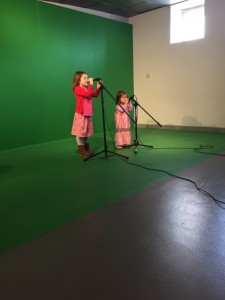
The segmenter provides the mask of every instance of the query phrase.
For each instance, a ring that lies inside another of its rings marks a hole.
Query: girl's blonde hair
[[[86,74],[87,76],[87,73],[83,71],[77,71],[74,75],[73,79],[72,88],[77,87],[75,86],[79,86],[80,82],[80,80],[83,74]]]

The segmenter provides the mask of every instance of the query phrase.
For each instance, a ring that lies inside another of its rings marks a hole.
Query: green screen
[[[113,98],[118,90],[122,89],[131,94],[133,90],[133,73],[132,26],[125,23],[79,12],[58,6],[33,0],[9,0],[0,4],[0,13],[1,25],[0,40],[1,46],[0,50],[1,76],[0,90],[1,94],[0,107],[0,124],[1,128],[0,139],[0,150],[71,137],[70,133],[74,114],[75,101],[71,86],[73,75],[77,70],[83,70],[91,77],[102,77],[104,88],[102,92],[108,127],[114,128],[114,117],[115,103]],[[101,95],[94,102],[94,117],[95,133],[103,131],[102,120]]]

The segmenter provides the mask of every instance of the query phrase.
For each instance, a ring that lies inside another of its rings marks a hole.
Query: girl
[[[86,72],[81,71],[77,71],[74,76],[73,81],[73,89],[76,100],[75,114],[74,117],[71,134],[76,136],[76,140],[78,147],[79,155],[83,157],[88,157],[93,155],[93,151],[89,148],[88,137],[93,135],[93,122],[92,118],[93,114],[93,106],[92,97],[98,97],[101,86],[101,82],[98,82],[95,90],[93,90],[93,78],[89,78]]]
[[[129,115],[125,114],[128,113],[133,110],[132,109],[132,105],[130,101],[129,100],[127,93],[123,91],[119,91],[117,94],[116,98],[116,102],[115,123],[116,132],[115,137],[115,144],[116,148],[121,149],[119,148],[127,147],[130,145],[131,139],[130,120]],[[126,112],[123,111],[125,110]]]

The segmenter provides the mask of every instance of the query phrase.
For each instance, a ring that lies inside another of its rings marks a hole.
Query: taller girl
[[[92,120],[93,112],[93,106],[92,97],[97,97],[99,94],[101,86],[101,82],[98,82],[96,87],[97,88],[93,89],[93,78],[89,78],[86,72],[81,71],[77,71],[74,75],[73,80],[73,90],[76,100],[75,113],[72,128],[71,134],[76,136],[76,143],[77,141],[79,155],[83,157],[88,157],[93,155],[93,151],[89,148],[88,138],[93,135],[93,118]]]

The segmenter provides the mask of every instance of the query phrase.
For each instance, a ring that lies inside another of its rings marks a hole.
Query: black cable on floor
[[[215,149],[215,147],[211,145],[198,145],[200,146],[196,148],[190,147],[185,148],[183,147],[173,147],[167,148],[169,147],[165,148],[166,147],[162,148],[154,147],[154,149],[159,150],[189,150],[187,149],[193,150],[199,153],[206,154],[208,154],[218,156],[225,156],[225,154],[221,154],[219,153],[200,151],[203,150]],[[139,137],[138,138],[138,139],[140,143],[140,146],[141,144],[144,148],[144,145],[142,141],[141,141]],[[149,149],[147,146],[146,149]]]
[[[212,149],[216,147],[210,145],[204,146],[200,145],[199,148],[194,148],[193,150],[199,153],[204,154],[208,154],[218,156],[225,156],[225,154],[224,154],[209,152],[200,151],[200,150],[205,149]]]
[[[142,168],[146,170],[159,172],[164,173],[172,177],[186,181],[190,182],[191,183],[195,186],[198,191],[206,195],[214,200],[214,201],[220,208],[225,209],[221,204],[224,204],[225,206],[225,202],[222,201],[217,199],[212,195],[208,192],[198,187],[198,185],[193,180],[176,175],[165,170],[150,168],[143,166],[138,164],[132,163],[126,160],[122,160],[129,164],[135,166]]]
[[[208,192],[198,187],[197,183],[190,179],[179,176],[169,172],[165,170],[150,168],[143,166],[138,164],[132,163],[126,160],[122,160],[129,164],[135,166],[140,167],[147,170],[151,171],[155,171],[164,173],[172,177],[186,181],[187,181],[193,184],[198,191],[213,199],[216,204],[221,208],[225,210],[225,207],[224,207],[220,204],[224,204],[225,205],[225,202],[222,201],[217,199],[212,195]],[[224,154],[220,154],[211,152],[204,152],[200,150],[214,149],[214,146],[210,145],[199,145],[199,147],[195,148],[189,147],[191,148],[173,148],[175,147],[169,148],[154,148],[156,147],[153,148],[159,150],[168,149],[178,149],[183,150],[181,149],[188,150],[193,150],[199,153],[204,154],[208,154],[220,156],[225,156]],[[107,126],[111,136],[111,139],[114,141],[113,137],[108,124],[107,118],[105,115],[106,119]],[[138,138],[139,142],[140,140],[140,145],[143,144],[139,137]],[[114,152],[115,150],[115,142],[114,144]],[[149,149],[147,146],[146,149]],[[118,157],[121,159],[123,158]]]

